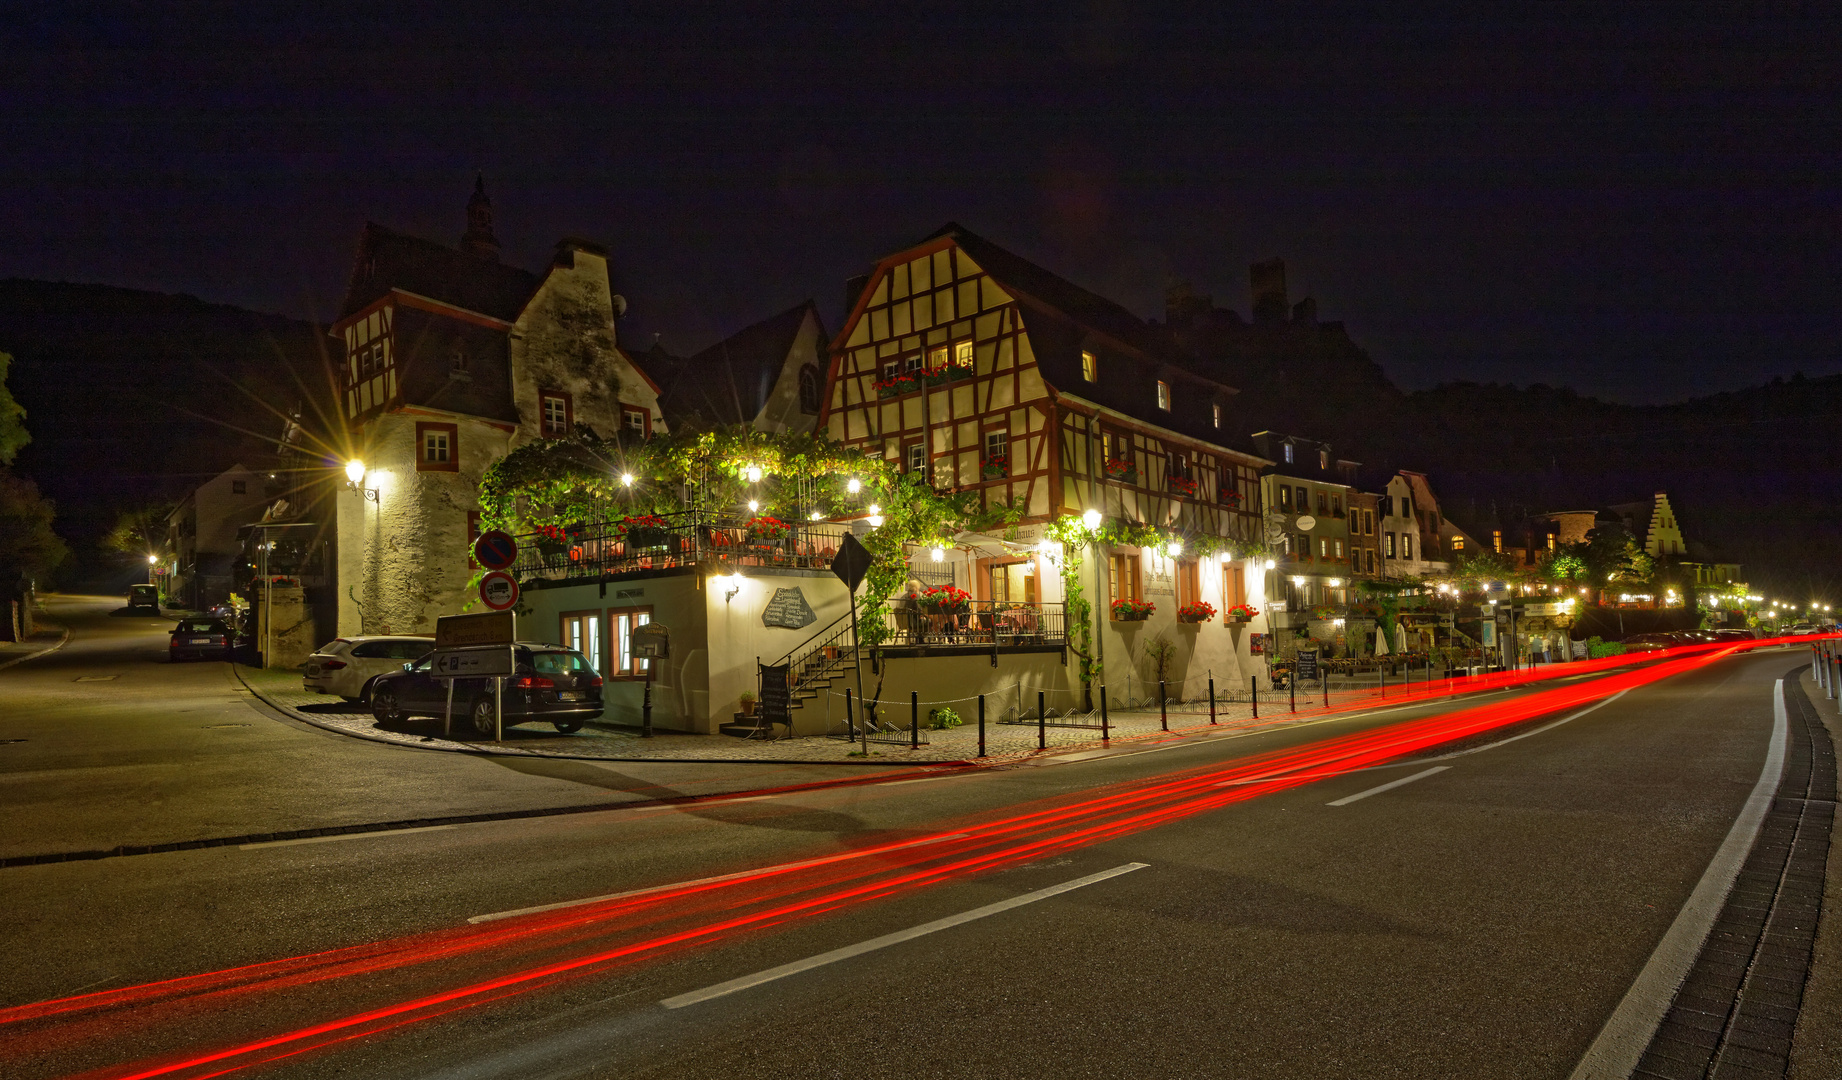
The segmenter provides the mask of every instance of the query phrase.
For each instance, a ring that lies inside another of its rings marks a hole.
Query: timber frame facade
[[[1262,539],[1258,477],[1265,460],[1223,445],[1220,427],[1232,389],[1187,372],[1150,326],[1118,307],[956,226],[950,225],[921,244],[878,262],[833,345],[821,428],[844,445],[897,462],[904,471],[924,470],[937,488],[978,491],[985,504],[1004,503],[1021,511],[1026,525],[1098,508],[1105,515],[1253,544]]]

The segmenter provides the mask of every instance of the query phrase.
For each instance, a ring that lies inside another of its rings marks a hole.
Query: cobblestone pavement
[[[621,760],[696,761],[830,762],[862,764],[861,745],[819,735],[754,741],[727,736],[660,732],[646,740],[636,730],[593,723],[570,735],[541,724],[506,729],[503,744],[443,737],[441,721],[415,718],[396,728],[380,727],[365,706],[302,690],[300,673],[290,670],[266,670],[237,665],[236,674],[261,700],[301,721],[352,736],[406,746],[460,752]],[[1055,726],[1070,723],[1088,724],[1088,719],[1050,719],[1040,741],[1036,723],[987,723],[986,760],[1021,760],[1044,755],[1289,724],[1321,716],[1322,707],[1288,711],[1287,706],[1263,703],[1257,720],[1246,703],[1218,706],[1216,726],[1210,724],[1206,702],[1169,706],[1167,733],[1155,707],[1110,712],[1110,742],[1103,743],[1098,726]],[[908,728],[872,739],[871,761],[892,763],[958,762],[978,759],[978,728],[973,719],[954,729],[921,731],[922,746],[910,748]],[[907,720],[907,708],[894,708],[898,724]]]

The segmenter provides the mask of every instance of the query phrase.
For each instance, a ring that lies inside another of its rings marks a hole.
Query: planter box
[[[1246,625],[1251,622],[1251,618],[1242,616],[1233,616],[1224,618],[1225,625]]]
[[[1140,613],[1134,613],[1112,614],[1112,621],[1121,622],[1144,622],[1149,618],[1150,612],[1144,612]]]
[[[1185,616],[1180,614],[1177,621],[1184,624],[1197,624],[1209,621],[1213,616],[1196,617],[1194,616]]]
[[[568,550],[568,546],[565,542],[547,541],[540,541],[535,545],[542,556],[549,557],[562,555]]]

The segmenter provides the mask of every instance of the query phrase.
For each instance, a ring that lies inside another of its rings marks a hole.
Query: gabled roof
[[[1041,309],[1112,338],[1154,360],[1178,364],[1184,356],[1171,337],[1113,301],[1085,289],[1009,251],[952,221],[926,239],[950,238],[983,269],[1026,305]]]
[[[822,342],[826,336],[815,304],[810,300],[744,329],[694,355],[673,361],[660,406],[667,420],[696,418],[712,424],[744,424],[753,422],[766,403],[808,314],[814,319]]]
[[[539,275],[483,257],[389,229],[373,222],[366,223],[340,319],[362,310],[395,288],[506,322],[514,321],[543,281]]]

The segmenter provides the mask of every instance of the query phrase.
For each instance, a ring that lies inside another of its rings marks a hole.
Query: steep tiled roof
[[[810,300],[749,327],[692,356],[674,362],[661,399],[661,409],[668,420],[695,419],[712,424],[751,423],[758,415],[782,370],[808,312],[818,321],[816,306]],[[825,338],[821,322],[820,339]]]
[[[361,310],[393,289],[399,289],[507,322],[514,321],[543,280],[539,275],[491,259],[397,232],[372,222],[366,224],[340,319]]]

